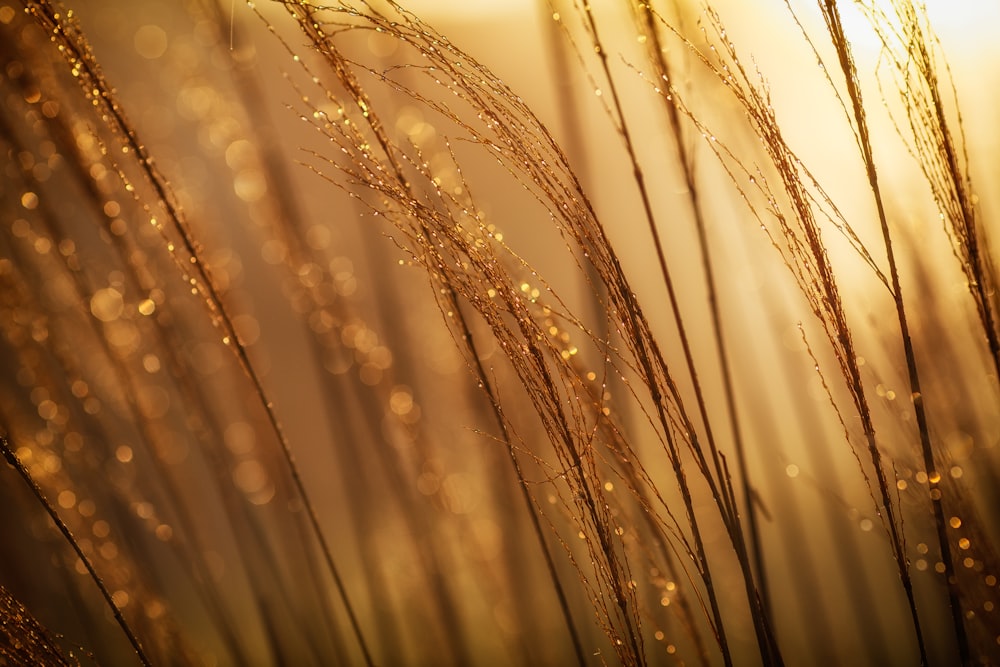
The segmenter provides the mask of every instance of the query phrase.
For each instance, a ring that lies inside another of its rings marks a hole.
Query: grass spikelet
[[[994,194],[973,187],[988,177],[990,132],[968,108],[964,58],[934,11],[905,2],[818,2],[596,3],[550,1],[533,8],[386,0],[70,7],[48,0],[0,1],[0,366],[0,440],[8,483],[0,483],[0,663],[513,665],[992,664],[1000,661],[997,406],[1000,365],[991,228]]]

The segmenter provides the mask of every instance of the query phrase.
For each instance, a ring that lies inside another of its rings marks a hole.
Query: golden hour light
[[[0,0],[0,665],[731,666],[1000,665],[1000,303],[998,287],[1000,43],[992,37],[1000,4],[941,0],[591,0],[374,0],[230,2]]]

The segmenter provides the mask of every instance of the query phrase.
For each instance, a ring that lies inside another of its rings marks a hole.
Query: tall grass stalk
[[[867,177],[875,200],[889,270],[890,284],[902,339],[908,377],[919,433],[921,454],[929,477],[929,488],[941,556],[948,589],[952,620],[956,635],[961,664],[969,664],[970,657],[950,548],[947,541],[946,522],[933,452],[912,340],[910,333],[892,240],[872,150],[865,112],[852,53],[844,32],[838,8],[834,2],[826,1],[820,6],[845,79]],[[920,650],[922,663],[927,664],[927,657],[904,555],[901,549],[897,554]]]
[[[476,21],[427,17],[394,0],[351,0],[323,5],[297,0],[233,7],[206,1],[115,10],[37,0],[0,0],[0,211],[0,439],[11,484],[0,484],[0,514],[10,536],[0,544],[0,661],[105,664],[993,664],[1000,660],[996,493],[1000,344],[991,239],[992,193],[974,191],[971,173],[991,137],[967,133],[961,61],[948,62],[927,10],[908,1],[764,3],[774,45],[753,38],[759,27],[738,3],[543,2],[512,24],[540,72],[525,77],[514,42],[492,54]],[[782,69],[772,53],[817,64]]]
[[[264,406],[271,427],[276,434],[296,487],[300,493],[329,571],[340,594],[367,664],[372,662],[353,610],[347,598],[345,589],[313,506],[306,492],[289,443],[283,432],[273,406],[253,365],[214,284],[204,257],[182,210],[175,201],[165,178],[158,169],[121,108],[114,100],[114,94],[104,77],[86,42],[72,21],[71,12],[62,16],[50,2],[27,2],[25,8],[45,31],[51,35],[86,95],[102,112],[102,119],[120,141],[122,153],[133,155],[147,183],[152,186],[156,207],[145,207],[154,228],[163,226],[157,216],[164,215],[183,244],[187,261],[179,257],[173,245],[168,241],[168,247],[194,291],[203,297],[214,324],[223,335],[223,343],[233,350],[241,368],[248,376],[260,401]]]
[[[41,489],[33,480],[30,474],[20,462],[11,449],[6,439],[0,436],[0,449],[9,465],[17,471],[38,501],[40,505],[44,508],[62,535],[75,551],[112,612],[116,621],[127,637],[142,664],[147,666],[151,664],[144,652],[137,636],[122,615],[111,594],[96,571],[94,566],[68,528],[61,520],[58,514]],[[12,639],[15,645],[21,640],[16,634]],[[29,660],[36,657],[28,655]]]

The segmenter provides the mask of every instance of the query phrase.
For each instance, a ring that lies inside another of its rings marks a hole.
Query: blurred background
[[[708,408],[693,430],[714,430],[744,534],[759,531],[750,562],[785,664],[918,664],[919,652],[887,525],[899,524],[930,664],[953,664],[961,649],[952,624],[961,618],[972,665],[1000,661],[997,604],[998,377],[920,139],[914,139],[891,44],[883,44],[862,11],[892,12],[891,2],[841,6],[863,92],[928,414],[936,471],[922,458],[904,357],[875,204],[856,141],[835,53],[817,7],[805,2],[666,4],[653,8],[671,80],[663,84],[627,3],[403,3],[436,31],[429,37],[407,12],[372,3],[390,18],[381,29],[353,15],[320,14],[366,94],[364,106],[296,19],[310,3],[69,3],[63,9],[0,0],[3,180],[0,184],[0,434],[80,545],[153,664],[361,664],[402,665],[723,664],[704,578],[686,527],[698,516],[733,664],[764,662],[731,532],[687,452],[694,505],[687,511],[664,442],[670,429],[691,434],[676,411],[663,426],[599,271],[554,214],[548,191],[478,133],[486,105],[435,81],[433,45],[457,47],[493,72],[536,117],[564,152],[672,373],[678,402],[694,415],[699,394]],[[131,664],[136,655],[87,570],[13,466],[0,470],[0,586],[48,629],[50,641],[79,664]],[[752,85],[763,88],[811,198],[848,322],[896,513],[887,520],[850,385],[811,301],[794,281],[796,263],[778,221],[787,206],[762,133],[715,71],[731,41]],[[936,2],[926,7],[947,115],[971,181],[982,238],[996,235],[998,47],[984,30],[1000,18],[994,4]],[[364,167],[380,147],[363,123],[377,117],[424,201],[443,183],[473,216],[502,273],[469,271],[471,289],[428,264],[415,213],[366,184],[389,174]],[[580,383],[551,388],[527,382],[488,311],[469,295],[505,293],[497,275],[538,308],[531,315]],[[576,481],[541,410],[549,397],[566,414],[588,414],[568,429],[592,446],[593,472]],[[672,309],[649,224],[655,225],[677,297]],[[604,524],[589,523],[580,503],[599,496]],[[683,106],[677,130],[664,103],[667,85]],[[630,612],[620,612],[607,576],[625,584]],[[647,224],[635,168],[639,165],[655,219]],[[593,550],[606,531],[616,537],[605,564]],[[960,609],[950,611],[946,578],[961,590]],[[634,625],[639,651],[619,646]],[[39,16],[55,16],[62,27],[54,36]],[[931,509],[944,493],[944,526]],[[644,487],[621,472],[637,464]],[[551,161],[553,183],[569,178]],[[528,121],[525,146],[540,136]]]

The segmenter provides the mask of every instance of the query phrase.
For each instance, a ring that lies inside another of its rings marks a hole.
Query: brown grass
[[[142,17],[26,0],[23,10],[0,5],[3,140],[7,180],[0,193],[0,354],[10,371],[0,388],[0,441],[11,470],[0,504],[17,537],[0,547],[4,659],[72,664],[82,645],[95,662],[206,664],[810,664],[830,660],[869,664],[988,664],[998,659],[995,436],[1000,352],[986,216],[974,195],[958,91],[924,11],[902,2],[853,9],[827,0],[810,9],[786,4],[780,28],[804,57],[821,61],[811,122],[850,141],[829,161],[853,165],[838,179],[808,145],[739,37],[744,29],[734,8],[549,3],[543,13],[562,102],[557,114],[540,102],[546,90],[518,92],[460,44],[464,34],[441,31],[392,1],[235,7],[205,3]],[[952,256],[925,260],[912,220],[936,213]],[[858,54],[864,33],[880,45],[874,60]],[[116,60],[115,37],[128,36],[131,62]],[[909,170],[904,193],[887,173]],[[887,155],[908,148],[909,168]],[[953,299],[956,274],[969,286]],[[850,11],[870,25],[844,23]]]

